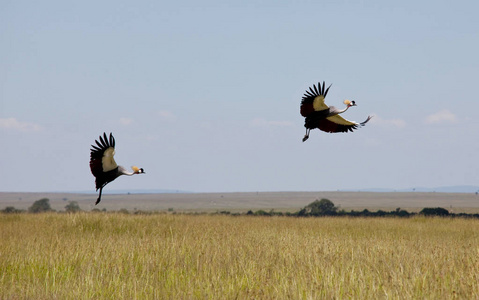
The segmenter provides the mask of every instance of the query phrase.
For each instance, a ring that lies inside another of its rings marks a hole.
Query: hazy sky
[[[479,1],[475,1],[136,1],[29,1],[5,0],[0,5],[0,191],[94,191],[94,179],[89,170],[89,147],[102,132],[113,132],[116,139],[116,162],[126,167],[134,165],[144,168],[147,174],[116,179],[106,189],[174,189],[202,192],[263,191],[312,191],[344,189],[429,187],[479,184],[478,96],[479,64]],[[308,141],[302,143],[304,119],[299,114],[300,101],[305,89],[319,81],[333,83],[326,100],[327,104],[342,107],[344,98],[354,100],[359,104],[342,115],[350,120],[363,121],[370,114],[375,115],[368,125],[353,133],[331,134],[313,130]]]

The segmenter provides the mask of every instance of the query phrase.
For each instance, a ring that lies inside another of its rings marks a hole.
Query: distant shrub
[[[0,211],[3,213],[19,213],[24,212],[24,210],[18,209],[16,209],[16,208],[12,206],[9,206],[4,209]]]
[[[134,213],[136,215],[150,215],[155,214],[153,213],[155,212],[151,211],[135,210]]]
[[[272,216],[284,216],[284,213],[282,212],[278,212],[274,211],[274,209],[270,210],[269,214]]]
[[[397,209],[394,213],[394,215],[395,215],[399,217],[409,217],[410,215],[410,213],[408,211],[404,210]]]
[[[425,208],[422,210],[421,210],[419,214],[421,215],[428,216],[447,216],[449,215],[449,211],[443,208],[439,207],[435,208]]]
[[[118,212],[124,214],[129,214],[129,211],[127,209],[123,208],[118,211]]]
[[[70,201],[68,205],[65,206],[65,208],[66,212],[70,213],[74,213],[82,211],[81,210],[77,202],[75,201]]]
[[[313,216],[329,216],[336,215],[337,213],[338,208],[336,207],[335,206],[333,202],[328,199],[324,198],[320,200],[316,200],[305,207],[304,210],[300,211],[301,214]]]
[[[306,209],[304,208],[302,209],[295,214],[297,216],[302,217],[307,216]]]
[[[28,212],[32,213],[36,213],[47,212],[52,211],[48,198],[43,198],[41,199],[36,201],[28,208]]]
[[[267,212],[263,210],[259,210],[255,212],[254,215],[259,216],[267,216],[271,215]]]

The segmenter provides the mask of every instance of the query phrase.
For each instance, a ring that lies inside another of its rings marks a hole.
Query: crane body
[[[103,137],[99,136],[99,140],[95,140],[96,145],[91,145],[90,160],[90,168],[92,173],[95,177],[95,182],[96,190],[99,190],[99,196],[95,204],[96,205],[100,202],[103,188],[109,183],[113,181],[119,176],[124,175],[131,176],[135,174],[145,174],[144,170],[135,166],[132,166],[133,172],[130,172],[122,166],[117,165],[114,159],[115,149],[115,140],[111,132],[109,138],[104,132]]]
[[[300,109],[300,113],[305,119],[305,123],[306,133],[303,139],[304,143],[309,137],[310,130],[317,128],[328,133],[345,132],[353,131],[359,127],[363,126],[371,119],[370,115],[364,122],[358,123],[347,120],[339,115],[343,113],[353,106],[357,106],[355,101],[345,100],[344,103],[347,106],[343,109],[339,109],[333,106],[326,105],[324,101],[331,85],[325,90],[325,83],[322,84],[314,85],[307,90],[302,99]]]

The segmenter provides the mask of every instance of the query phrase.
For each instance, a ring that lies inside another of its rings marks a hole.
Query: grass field
[[[0,299],[11,299],[204,299],[289,299],[374,298],[479,299],[479,220],[429,218],[417,217],[406,219],[384,218],[306,218],[160,214],[154,215],[128,215],[113,213],[95,213],[61,214],[33,214],[0,215]]]

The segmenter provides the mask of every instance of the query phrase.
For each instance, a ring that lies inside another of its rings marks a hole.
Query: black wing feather
[[[318,82],[317,86],[313,84],[313,86],[309,88],[309,92],[307,89],[305,92],[302,99],[301,104],[309,103],[313,101],[317,96],[321,96],[326,97],[327,94],[332,84],[325,90],[325,83],[323,80],[323,83],[322,87],[320,82]]]
[[[105,145],[103,145],[97,140],[95,140],[95,142],[98,146],[101,150],[104,146]]]
[[[104,133],[103,137],[100,135],[98,140],[95,140],[96,145],[91,145],[91,158],[102,158],[103,156],[104,151],[111,147],[115,148],[115,141],[113,136],[111,132],[110,135],[110,139],[107,138],[106,133]]]
[[[101,135],[100,138],[101,142],[105,147],[109,145],[107,135],[106,137],[106,133],[105,132],[102,139]]]
[[[110,135],[110,143],[111,147],[113,147],[114,149],[115,145],[115,140],[111,132]]]
[[[329,88],[330,88],[332,84],[326,89],[326,90],[323,94],[326,99],[327,92],[328,94]],[[324,86],[323,87],[324,89]]]

